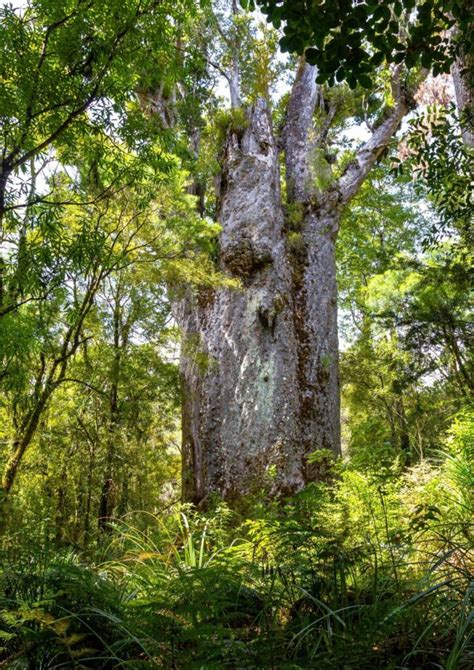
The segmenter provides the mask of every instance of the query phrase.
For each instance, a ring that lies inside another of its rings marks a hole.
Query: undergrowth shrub
[[[135,656],[140,649],[129,636],[124,645],[124,593],[103,574],[81,563],[78,557],[71,553],[57,554],[48,548],[40,553],[22,552],[17,561],[5,560],[1,564],[0,583],[0,638],[2,642],[0,657],[9,663],[7,667],[14,669],[67,668],[99,667],[112,668],[129,655]]]
[[[175,506],[158,516],[137,513],[122,520],[92,560],[45,545],[41,552],[2,557],[0,580],[0,668],[138,668],[179,669],[310,668],[351,670],[420,668],[467,669],[473,667],[473,492],[472,427],[462,416],[455,424],[447,450],[435,463],[424,462],[401,473],[397,467],[375,472],[363,471],[338,463],[328,484],[312,485],[286,503],[255,500],[244,518],[221,503],[205,514],[189,506]]]

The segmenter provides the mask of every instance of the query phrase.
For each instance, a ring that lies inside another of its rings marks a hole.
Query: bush
[[[389,470],[375,474],[336,464],[331,483],[313,485],[282,505],[248,501],[246,519],[222,505],[203,515],[189,506],[177,506],[158,516],[139,514],[115,527],[108,544],[87,565],[79,555],[46,547],[34,555],[25,551],[16,560],[4,558],[0,576],[2,661],[12,668],[322,668],[360,669],[441,667],[448,669],[471,667],[474,651],[472,643],[472,507],[466,487],[472,480],[472,463],[467,460],[469,445],[460,419],[456,422],[448,452],[439,465],[420,464],[400,476]]]

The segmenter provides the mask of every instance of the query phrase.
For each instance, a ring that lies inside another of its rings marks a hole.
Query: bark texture
[[[330,108],[318,135],[314,127],[314,111],[319,99],[315,68],[303,62],[299,66],[289,103],[281,143],[275,140],[266,103],[260,99],[248,113],[248,127],[239,134],[230,128],[224,149],[219,197],[219,218],[222,228],[219,244],[219,261],[223,272],[240,282],[240,288],[199,291],[180,303],[178,318],[184,334],[181,366],[183,390],[183,498],[199,503],[215,493],[228,500],[263,487],[276,495],[292,494],[319,477],[324,469],[324,459],[307,459],[314,451],[325,449],[336,455],[340,452],[340,428],[335,244],[342,210],[355,194],[396,131],[409,106],[408,97],[399,84],[399,72],[394,72],[393,93],[395,104],[385,114],[382,121],[339,178],[320,191],[316,186],[317,156],[323,146],[336,109]],[[287,198],[283,207],[280,191],[279,152],[284,148]]]
[[[457,108],[461,118],[462,128],[462,137],[466,146],[472,149],[474,146],[474,55],[462,42],[458,45],[457,52],[457,56],[451,67],[451,72],[454,88]],[[474,10],[474,4],[471,0],[471,9]],[[459,37],[455,29],[454,36]]]
[[[240,281],[241,289],[219,289],[200,294],[182,305],[181,321],[186,338],[183,348],[183,486],[185,498],[199,502],[210,493],[217,492],[225,498],[236,497],[261,486],[266,482],[275,489],[292,491],[301,487],[304,482],[301,470],[301,447],[298,430],[297,353],[293,315],[291,269],[287,258],[280,198],[278,152],[265,102],[261,99],[249,113],[249,125],[241,137],[232,131],[227,138],[221,187],[220,221],[223,227],[220,242],[221,269]]]
[[[327,449],[337,455],[340,450],[340,426],[336,273],[335,244],[340,214],[337,197],[331,192],[319,193],[316,187],[315,151],[319,140],[314,131],[313,118],[318,96],[315,68],[303,62],[299,66],[288,107],[284,135],[285,161],[288,202],[301,217],[299,242],[291,254],[293,270],[294,318],[297,336],[299,415],[300,439],[306,456],[317,449]],[[305,464],[305,482],[318,477],[317,467]]]

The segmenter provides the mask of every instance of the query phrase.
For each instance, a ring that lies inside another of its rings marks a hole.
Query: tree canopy
[[[335,3],[316,0],[241,0],[242,7],[249,8],[258,5],[275,28],[283,27],[283,35],[280,40],[282,50],[306,55],[308,62],[318,65],[320,82],[332,82],[346,80],[354,89],[357,84],[370,88],[374,69],[383,62],[392,63],[403,63],[409,68],[419,65],[433,69],[434,75],[447,72],[461,49],[469,54],[472,43],[472,3],[461,0],[429,0],[419,3],[414,0],[368,0],[363,2],[341,1]]]

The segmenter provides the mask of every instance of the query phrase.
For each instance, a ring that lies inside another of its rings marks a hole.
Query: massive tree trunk
[[[280,192],[279,148],[272,131],[271,120],[265,101],[259,100],[248,113],[248,127],[241,133],[229,128],[222,163],[219,215],[222,230],[219,242],[219,264],[224,273],[240,283],[239,287],[201,290],[180,303],[178,318],[184,334],[181,365],[183,389],[183,497],[199,504],[214,493],[229,500],[262,488],[277,496],[294,493],[322,475],[325,451],[320,458],[308,458],[314,451],[329,450],[333,455],[340,452],[337,302],[335,247],[342,208],[350,201],[396,131],[408,107],[395,72],[393,89],[395,103],[340,178],[322,191],[315,188],[314,151],[322,145],[313,127],[314,110],[318,97],[315,68],[301,62],[289,102],[282,141],[286,162],[287,200],[284,206]]]
[[[304,484],[301,465],[302,446],[299,433],[297,348],[293,312],[292,275],[286,252],[283,213],[280,200],[279,157],[266,104],[261,99],[249,113],[248,127],[241,136],[230,131],[226,144],[220,196],[220,221],[223,228],[220,240],[221,269],[240,282],[239,288],[210,290],[186,301],[182,308],[181,321],[185,336],[182,365],[183,387],[183,488],[185,499],[200,501],[213,491],[229,499],[266,484],[276,489],[293,491]]]

